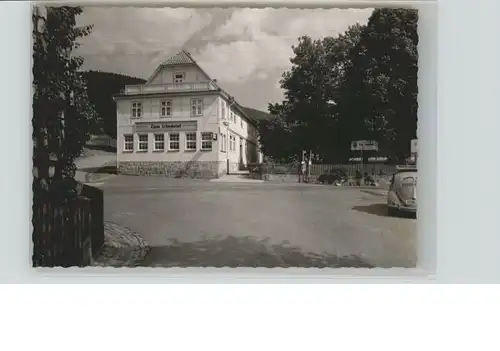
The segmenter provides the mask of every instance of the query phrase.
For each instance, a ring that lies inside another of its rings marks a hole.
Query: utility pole
[[[364,153],[363,150],[364,152],[364,147],[362,144],[361,147],[362,145],[361,150],[361,172],[364,176]]]
[[[312,150],[309,150],[309,154],[307,172],[307,181],[310,182],[311,171],[312,161]]]

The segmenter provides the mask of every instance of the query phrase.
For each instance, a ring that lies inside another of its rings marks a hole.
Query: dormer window
[[[174,73],[174,83],[178,83],[176,84],[183,83],[185,80],[185,73],[183,72],[176,72],[178,73]]]

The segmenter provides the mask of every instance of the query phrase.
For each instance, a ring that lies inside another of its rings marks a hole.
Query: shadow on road
[[[354,206],[352,209],[357,211],[366,213],[379,216],[388,217],[389,217],[387,204],[382,203],[378,203],[380,204],[374,204],[363,206]]]
[[[357,211],[366,213],[383,217],[392,217],[389,213],[387,204],[383,203],[377,203],[379,204],[375,204],[364,206],[356,206],[352,208],[352,209]],[[400,211],[395,217],[416,219],[416,215],[417,214],[413,213]]]
[[[300,248],[294,247],[285,242],[278,245],[270,244],[268,239],[259,240],[253,237],[230,237],[205,239],[195,242],[183,243],[172,239],[172,244],[167,246],[153,247],[148,255],[140,266],[157,267],[262,267],[270,268],[277,267],[337,268],[351,267],[356,268],[373,268],[373,266],[365,262],[358,257],[342,257],[326,254],[315,254],[307,252],[303,252]]]
[[[377,196],[380,197],[387,197],[387,194],[384,192],[378,192],[367,190],[361,190],[361,192],[371,195]]]

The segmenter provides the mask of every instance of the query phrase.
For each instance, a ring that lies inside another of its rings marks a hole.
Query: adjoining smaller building
[[[161,175],[172,177],[214,178],[246,168],[247,164],[261,162],[262,158],[258,140],[258,120],[249,113],[250,109],[243,107],[217,85],[195,61],[188,52],[182,51],[158,66],[146,83],[142,85],[126,86],[123,93],[116,96],[117,112],[117,165],[119,173],[133,175]]]

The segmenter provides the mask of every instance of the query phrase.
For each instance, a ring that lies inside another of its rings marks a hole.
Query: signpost
[[[418,152],[418,139],[414,139],[412,140],[411,141],[411,153],[413,154],[417,154]]]
[[[379,147],[377,141],[371,140],[360,140],[356,141],[352,141],[351,144],[351,151],[360,151],[361,153],[361,164],[362,170],[364,169],[363,165],[364,161],[364,154],[363,156],[364,151],[378,151]]]
[[[418,156],[418,139],[415,139],[411,140],[411,152],[412,158],[414,163],[417,164]]]
[[[360,152],[367,151],[378,151],[378,143],[377,141],[369,140],[360,140],[356,141],[352,141],[351,144],[351,150],[354,151],[362,151]]]

